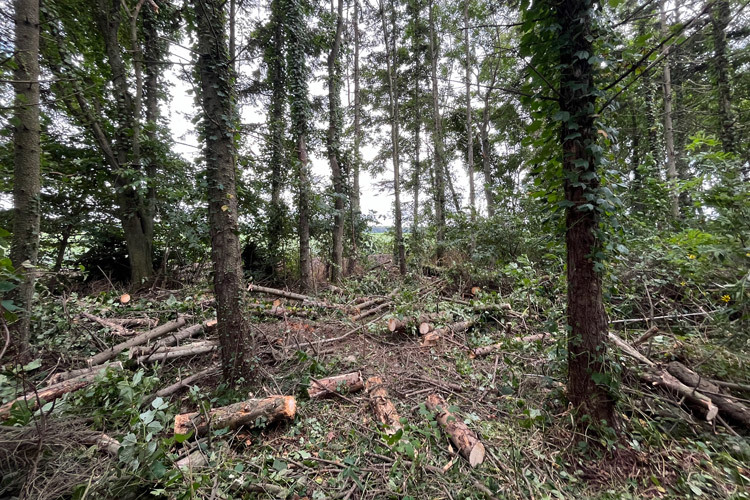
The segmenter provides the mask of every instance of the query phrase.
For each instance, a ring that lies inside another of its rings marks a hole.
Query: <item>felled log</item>
[[[106,434],[92,434],[81,439],[83,443],[91,446],[96,445],[99,449],[101,451],[105,452],[114,458],[117,458],[121,446],[120,442]]]
[[[387,323],[387,327],[390,332],[397,333],[404,333],[409,328],[413,326],[419,325],[420,333],[426,333],[434,328],[429,328],[426,332],[421,332],[423,325],[430,325],[431,322],[442,319],[447,319],[447,315],[444,313],[426,313],[418,316],[406,317],[401,319],[397,318],[390,318]]]
[[[91,384],[99,374],[110,368],[117,370],[122,370],[122,363],[113,363],[78,376],[47,387],[39,390],[30,392],[12,401],[0,406],[0,420],[6,420],[10,415],[11,407],[18,402],[25,402],[30,410],[35,410],[41,401],[50,402],[58,398],[67,393],[81,389]]]
[[[108,363],[94,367],[89,367],[67,371],[58,373],[49,378],[46,385],[50,386],[58,384],[66,380],[69,380],[73,378],[99,371],[108,366],[114,366],[116,370],[121,370],[123,367],[122,362],[116,362],[112,363]]]
[[[721,412],[737,422],[750,429],[750,409],[735,399],[722,395],[720,391],[720,387],[700,375],[678,361],[673,361],[668,364],[667,369],[669,373],[688,386],[697,389],[707,396],[718,407]]]
[[[170,332],[178,329],[185,325],[186,321],[184,317],[180,317],[176,320],[165,324],[136,336],[125,342],[116,345],[88,359],[86,363],[90,366],[96,366],[115,357],[125,350],[145,343],[156,338],[158,338]]]
[[[138,356],[137,363],[153,363],[183,357],[194,356],[215,351],[220,347],[217,341],[206,341],[204,342],[199,342],[182,346],[169,348],[164,348],[149,354]]]
[[[433,330],[424,334],[421,346],[425,347],[435,345],[440,338],[462,332],[467,330],[474,325],[474,321],[464,321],[451,324],[444,327]]]
[[[186,434],[194,430],[196,438],[206,434],[209,429],[217,429],[226,428],[235,429],[245,425],[254,426],[260,420],[264,422],[272,422],[280,420],[292,420],[296,413],[296,402],[295,397],[276,395],[261,399],[253,399],[214,409],[209,412],[208,423],[200,412],[179,414],[175,417],[174,434]]]
[[[134,334],[133,332],[128,330],[121,324],[119,324],[108,319],[105,319],[94,315],[87,312],[82,312],[81,315],[86,318],[99,324],[107,328],[117,335],[124,336],[129,336]]]
[[[644,364],[650,367],[654,367],[656,364],[644,356],[633,347],[631,346],[617,335],[611,332],[608,335],[609,340],[615,344],[618,347],[625,353]]]
[[[388,308],[392,306],[392,302],[388,301],[370,309],[364,311],[351,317],[350,319],[355,322],[375,314],[380,311]]]
[[[372,410],[378,423],[382,426],[385,434],[392,435],[402,428],[399,416],[393,404],[388,397],[388,393],[383,384],[383,380],[379,377],[369,377],[366,382],[366,390],[368,394]]]
[[[355,308],[357,313],[359,313],[372,307],[388,300],[387,297],[376,297],[371,299],[367,299],[357,304]]]
[[[709,423],[715,418],[718,413],[719,409],[712,401],[709,397],[697,391],[695,388],[689,387],[663,369],[649,369],[640,374],[640,378],[653,385],[658,385],[676,393],[682,398],[701,408],[706,414],[705,418]]]
[[[502,303],[500,304],[475,304],[471,306],[473,310],[477,312],[500,311],[504,312],[511,311],[512,309],[511,305],[507,303]]]
[[[485,447],[479,439],[475,432],[468,428],[464,422],[448,410],[448,406],[442,398],[436,394],[431,394],[426,401],[426,405],[429,410],[436,414],[436,419],[443,430],[449,437],[451,441],[458,449],[461,456],[468,460],[471,466],[475,467],[483,462],[485,457]]]
[[[185,339],[191,338],[215,327],[217,323],[217,319],[212,319],[201,323],[185,328],[173,333],[158,341],[154,345],[155,348],[170,346],[174,345]]]
[[[341,394],[349,393],[358,391],[364,389],[364,383],[360,371],[320,379],[311,379],[310,387],[307,389],[308,395],[311,399],[325,398],[336,393]]]
[[[507,346],[507,344],[501,343],[496,343],[491,345],[479,347],[472,350],[469,355],[471,359],[486,356],[494,352],[502,350]],[[524,337],[509,339],[524,342],[535,342],[539,341],[546,342],[550,342],[553,340],[551,336],[545,333],[546,334],[537,334],[525,336]]]

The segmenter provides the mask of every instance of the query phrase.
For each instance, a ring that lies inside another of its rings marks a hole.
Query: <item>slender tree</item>
[[[14,87],[15,93],[13,138],[14,144],[13,221],[13,233],[11,249],[11,262],[22,278],[14,299],[20,309],[19,319],[14,325],[13,349],[21,361],[28,357],[31,310],[34,292],[35,274],[39,245],[40,219],[41,161],[39,107],[40,101],[39,70],[39,49],[40,33],[38,0],[15,0],[14,6],[15,38],[15,56]]]
[[[431,74],[433,109],[433,126],[432,135],[434,152],[433,165],[436,238],[436,254],[438,261],[442,262],[445,246],[445,225],[446,217],[445,212],[446,208],[445,197],[445,157],[442,127],[442,120],[440,110],[439,92],[437,70],[439,54],[437,44],[437,38],[434,1],[430,0],[428,5],[429,13],[429,23],[430,33],[429,50],[431,66]]]
[[[732,108],[731,89],[729,77],[729,66],[726,30],[729,23],[731,14],[729,0],[717,0],[712,10],[712,34],[714,45],[714,54],[713,61],[716,81],[719,117],[719,136],[725,153],[736,153],[735,120]]]
[[[341,71],[339,58],[343,28],[343,8],[344,0],[338,0],[338,6],[334,16],[336,20],[333,41],[327,60],[328,72],[328,84],[329,124],[327,134],[327,151],[332,174],[334,205],[334,213],[332,247],[331,279],[334,283],[339,280],[343,269],[344,226],[344,203],[346,195],[345,178],[341,166],[341,130],[342,124],[340,104],[341,82]]]
[[[469,178],[470,217],[472,222],[476,219],[476,206],[474,176],[473,139],[472,108],[471,103],[471,57],[469,15],[469,0],[464,0],[463,16],[464,18],[464,27],[465,85],[466,111],[467,152],[467,171]]]
[[[219,339],[220,339],[223,373],[225,381],[234,384],[239,377],[251,377],[251,371],[245,339],[247,327],[243,314],[244,294],[238,230],[238,207],[236,185],[235,147],[234,140],[236,127],[233,78],[226,37],[226,15],[224,11],[224,2],[220,0],[194,0],[194,5],[197,29],[198,71],[203,112],[202,133],[207,174],[209,219]]]
[[[406,267],[405,248],[403,236],[401,203],[400,198],[401,193],[400,182],[400,161],[399,102],[398,76],[396,67],[397,49],[397,36],[395,22],[396,15],[392,2],[390,12],[389,11],[392,26],[390,32],[386,20],[385,8],[381,0],[379,7],[384,41],[389,100],[389,118],[391,130],[391,144],[392,150],[391,155],[393,167],[395,200],[394,204],[395,218],[395,248],[398,259],[399,268],[401,275],[406,275]]]
[[[678,177],[674,137],[672,101],[673,98],[671,76],[670,56],[670,48],[667,44],[663,51],[664,60],[663,77],[664,123],[664,128],[667,162],[667,179],[669,184],[671,207],[671,217],[675,219],[680,216],[679,196],[676,183]],[[660,21],[662,36],[666,36],[669,31],[669,27],[667,23],[666,6],[666,0],[660,0]]]

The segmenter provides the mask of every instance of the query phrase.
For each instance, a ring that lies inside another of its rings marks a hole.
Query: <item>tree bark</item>
[[[214,341],[203,341],[176,347],[164,347],[157,350],[155,352],[139,356],[136,359],[139,364],[160,362],[183,357],[195,356],[212,352],[218,349],[218,344]]]
[[[599,189],[598,160],[591,149],[598,139],[593,116],[596,98],[593,75],[594,69],[587,58],[579,58],[574,54],[582,52],[593,53],[592,1],[564,0],[556,6],[556,17],[562,33],[568,33],[567,42],[560,47],[559,59],[561,70],[559,98],[560,111],[569,113],[571,121],[563,121],[561,131],[565,198],[571,204],[566,210],[567,290],[568,356],[568,398],[582,415],[589,415],[597,425],[604,421],[612,427],[616,426],[613,396],[607,386],[596,379],[606,376],[607,371],[605,358],[606,352],[607,323],[602,296],[602,275],[597,269],[594,257],[600,244],[598,236],[600,218],[596,207],[587,210],[587,195]]]
[[[125,342],[116,345],[94,356],[90,357],[87,361],[87,366],[96,366],[116,357],[125,350],[135,346],[141,345],[153,339],[157,338],[181,327],[185,324],[185,319],[181,316],[178,320],[170,322],[136,336]]]
[[[343,27],[343,8],[344,0],[338,0],[338,6],[336,14],[336,26],[333,45],[327,59],[328,71],[328,84],[329,124],[327,138],[327,149],[332,176],[334,204],[334,212],[332,246],[331,282],[335,283],[339,281],[343,271],[344,207],[344,200],[346,196],[345,181],[341,166],[341,129],[342,125],[340,103],[341,82],[339,57]]]
[[[429,0],[429,20],[430,34],[429,49],[431,64],[431,73],[434,127],[432,133],[434,152],[433,165],[435,192],[434,196],[435,206],[436,246],[436,255],[439,265],[442,261],[445,248],[445,225],[446,221],[445,214],[444,147],[442,129],[442,120],[440,112],[439,91],[437,75],[437,69],[439,54],[437,43],[437,35],[435,25],[435,8],[433,0]]]
[[[296,414],[296,401],[294,397],[277,395],[262,399],[253,399],[223,407],[211,409],[208,422],[200,413],[188,413],[180,414],[175,417],[174,434],[186,434],[194,430],[194,439],[204,435],[211,429],[219,429],[223,428],[236,429],[242,426],[256,426],[259,422],[268,423],[280,420],[293,420]]]
[[[460,454],[470,463],[471,467],[475,467],[483,463],[485,456],[485,448],[475,432],[470,429],[462,420],[448,410],[448,406],[444,400],[438,394],[433,394],[427,397],[426,404],[427,408],[432,412],[436,413],[436,420],[443,430],[448,436],[453,444],[457,447]]]
[[[197,24],[198,66],[203,113],[202,130],[207,174],[209,219],[214,280],[214,291],[216,298],[217,322],[224,380],[232,386],[241,377],[248,379],[252,376],[246,344],[247,325],[243,314],[244,294],[242,279],[243,274],[238,234],[238,206],[236,184],[235,146],[234,141],[236,117],[232,77],[226,42],[226,21],[223,11],[223,3],[219,0],[196,0],[194,4]]]
[[[360,232],[359,228],[361,219],[360,192],[360,181],[361,155],[360,149],[362,133],[361,128],[361,106],[360,83],[360,46],[359,17],[360,11],[359,0],[354,0],[353,26],[354,36],[354,129],[352,171],[352,184],[350,196],[352,215],[351,227],[352,241],[352,255],[356,257],[358,245],[358,240]],[[350,272],[353,267],[355,260],[353,257],[351,260]]]
[[[10,327],[13,332],[11,349],[21,363],[28,358],[31,316],[39,243],[40,221],[41,161],[39,108],[40,98],[39,71],[39,0],[14,0],[15,50],[14,90],[15,94],[13,140],[14,148],[13,201],[13,232],[10,257],[15,270],[20,276],[20,283],[13,297],[16,306],[20,308],[18,321]]]
[[[492,73],[491,81],[485,92],[484,99],[484,105],[482,113],[481,134],[482,156],[482,164],[484,180],[484,191],[488,217],[491,218],[495,215],[495,203],[493,189],[491,162],[490,156],[491,152],[491,146],[489,138],[490,116],[490,100],[497,76],[497,65],[494,65]]]
[[[670,194],[671,218],[676,219],[680,217],[679,197],[676,183],[678,178],[674,140],[672,101],[671,71],[669,54],[670,52],[668,44],[663,50],[664,61],[663,76],[664,120],[664,128],[667,162],[667,179],[669,186]],[[666,7],[666,0],[660,0],[660,23],[662,36],[666,36],[669,32],[669,28],[667,24]]]

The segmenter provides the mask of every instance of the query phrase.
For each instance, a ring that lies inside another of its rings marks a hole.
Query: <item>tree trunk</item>
[[[421,4],[418,3],[415,7],[413,12],[412,21],[413,28],[415,32],[412,36],[412,51],[414,59],[414,94],[413,98],[414,102],[414,162],[412,182],[412,192],[413,202],[411,232],[411,237],[413,242],[419,240],[419,200],[420,188],[421,166],[420,161],[422,117],[421,95],[420,88],[421,66],[420,53],[419,48],[420,40],[417,35],[417,28],[421,14]]]
[[[342,123],[340,105],[341,82],[339,57],[343,27],[343,8],[344,0],[338,0],[338,6],[336,14],[336,28],[333,45],[327,59],[328,71],[328,84],[329,124],[327,138],[327,147],[332,176],[334,204],[333,236],[332,241],[331,283],[338,282],[343,272],[344,207],[344,200],[346,196],[345,182],[341,167],[341,153],[340,148]]]
[[[586,58],[579,58],[574,54],[582,52],[593,53],[592,0],[564,0],[556,6],[558,24],[562,27],[560,32],[569,34],[567,42],[560,47],[561,80],[559,90],[560,111],[569,113],[571,121],[563,121],[561,133],[565,196],[570,205],[566,210],[567,277],[568,287],[567,297],[568,347],[568,396],[571,402],[584,415],[590,416],[597,425],[604,421],[615,427],[614,400],[608,388],[600,379],[607,373],[605,359],[606,352],[607,322],[602,296],[602,275],[596,268],[594,257],[600,244],[597,234],[599,230],[599,216],[596,208],[585,210],[589,193],[596,192],[599,186],[598,159],[590,150],[598,138],[593,116],[596,98],[593,75],[594,69]],[[568,138],[579,134],[578,138]]]
[[[370,400],[370,404],[377,421],[387,435],[395,435],[402,427],[399,416],[393,404],[390,400],[382,379],[379,377],[372,377],[366,380],[365,388]]]
[[[310,399],[318,399],[337,394],[344,394],[359,391],[364,388],[364,382],[360,371],[350,373],[339,375],[317,380],[311,378],[310,386],[307,390]]]
[[[473,139],[472,108],[471,103],[471,52],[469,42],[469,14],[468,12],[469,0],[464,0],[464,34],[465,56],[465,85],[466,107],[467,154],[467,171],[469,178],[470,219],[473,224],[476,218],[476,206],[474,176]]]
[[[444,400],[438,394],[431,394],[426,401],[426,405],[428,409],[436,414],[436,419],[443,430],[449,437],[452,443],[457,447],[460,454],[470,463],[471,467],[475,467],[483,463],[485,456],[485,448],[475,432],[470,429],[463,421],[448,410],[448,406]]]
[[[445,248],[445,215],[444,146],[442,132],[442,121],[440,113],[439,92],[437,73],[438,58],[437,35],[435,27],[435,8],[433,0],[429,0],[429,23],[430,33],[429,50],[431,62],[431,73],[434,127],[432,134],[434,149],[433,170],[435,189],[435,214],[436,236],[436,255],[438,263],[442,262]]]
[[[399,109],[398,77],[397,73],[397,56],[395,22],[396,14],[391,6],[392,31],[389,43],[389,34],[386,22],[386,15],[384,5],[379,2],[385,48],[389,95],[389,115],[391,126],[392,158],[394,179],[394,190],[395,200],[394,204],[395,218],[395,248],[398,261],[399,271],[402,276],[406,274],[405,246],[403,238],[402,215],[400,196],[400,184]]]
[[[271,0],[271,22],[273,26],[273,37],[271,46],[266,50],[265,55],[272,87],[269,122],[269,157],[271,173],[271,196],[269,210],[268,235],[269,240],[268,251],[271,267],[275,270],[280,260],[281,250],[284,228],[284,207],[282,197],[282,193],[284,185],[284,173],[288,168],[284,144],[286,128],[285,121],[285,112],[286,86],[283,57],[284,49],[283,16],[281,0]]]
[[[482,165],[484,180],[484,191],[488,217],[491,218],[495,215],[495,202],[492,185],[492,175],[490,153],[491,155],[491,146],[489,138],[490,116],[490,99],[496,81],[497,73],[497,65],[493,69],[491,81],[485,92],[481,128]],[[480,79],[478,75],[477,81]]]
[[[360,68],[359,64],[360,54],[359,13],[360,11],[359,0],[354,0],[353,26],[354,36],[354,131],[352,169],[352,183],[350,197],[352,216],[351,226],[352,242],[352,255],[356,257],[359,236],[360,232],[359,229],[361,217],[360,194],[360,179],[361,155],[360,151],[361,139],[361,108],[360,85]],[[353,267],[355,260],[353,257],[351,261]]]
[[[301,288],[306,291],[312,289],[310,241],[311,196],[310,185],[309,161],[307,149],[307,141],[309,112],[308,91],[308,69],[306,60],[304,31],[307,30],[302,5],[294,0],[285,0],[283,3],[287,21],[286,31],[287,49],[287,82],[289,91],[292,131],[297,155],[295,169],[297,179],[299,258]]]
[[[730,7],[729,0],[718,0],[715,4],[712,11],[712,33],[714,44],[714,55],[713,60],[716,76],[719,117],[719,136],[723,147],[723,151],[727,153],[736,153],[735,123],[731,100],[731,88],[729,78],[729,69],[728,50],[726,36],[726,29],[730,21]]]
[[[234,142],[236,113],[233,98],[234,92],[226,42],[226,23],[221,0],[196,0],[194,5],[197,24],[198,66],[203,113],[202,130],[204,141],[204,152],[207,172],[209,221],[217,315],[217,327],[221,349],[222,368],[225,382],[234,385],[239,377],[249,379],[252,373],[245,343],[247,327],[243,314],[244,296],[243,275],[238,234],[238,207],[236,185],[235,146]]]
[[[678,177],[676,163],[676,156],[674,142],[674,133],[673,122],[671,72],[669,53],[670,53],[668,44],[663,50],[664,58],[663,81],[664,111],[664,127],[667,161],[667,180],[669,185],[671,208],[671,218],[676,219],[680,217],[679,198],[676,182]],[[660,19],[662,37],[666,36],[669,32],[669,28],[667,24],[666,7],[666,0],[661,0],[660,5],[661,16]]]
[[[11,248],[11,261],[22,280],[12,299],[20,309],[18,322],[12,326],[13,334],[12,342],[13,352],[23,362],[28,356],[31,313],[39,244],[40,216],[41,164],[39,108],[40,97],[39,73],[39,2],[35,0],[14,0],[15,52],[14,89],[15,93],[14,116],[13,234]]]

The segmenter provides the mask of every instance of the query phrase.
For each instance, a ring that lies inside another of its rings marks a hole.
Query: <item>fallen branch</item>
[[[199,380],[208,376],[219,373],[220,367],[217,365],[212,365],[205,369],[200,371],[160,390],[155,393],[155,396],[164,398],[169,397],[183,388],[186,388],[192,385]]]
[[[25,403],[30,410],[34,410],[39,407],[40,401],[50,402],[58,398],[67,393],[76,391],[90,385],[96,378],[100,374],[110,368],[118,370],[122,370],[122,363],[112,363],[78,376],[47,387],[43,389],[32,391],[1,406],[0,407],[0,420],[4,420],[9,417],[12,406],[17,403]]]
[[[507,347],[507,343],[497,343],[491,345],[479,347],[472,350],[469,355],[471,359],[473,359],[486,356],[494,352],[503,350]],[[527,343],[532,342],[552,342],[553,338],[548,334],[545,333],[539,334],[530,335],[518,338],[511,338],[508,340],[513,340]]]
[[[744,405],[740,402],[721,394],[720,387],[714,384],[709,380],[704,378],[680,362],[674,361],[668,364],[667,370],[678,379],[685,384],[700,391],[708,397],[719,409],[722,413],[748,428],[750,428],[750,408]]]
[[[707,396],[684,384],[665,370],[661,369],[657,370],[652,369],[641,373],[640,377],[647,382],[653,385],[659,385],[676,393],[683,398],[702,408],[706,413],[706,421],[710,422],[715,418],[718,413],[719,409]]]
[[[130,326],[133,327],[143,326],[153,328],[157,326],[159,321],[158,318],[106,318],[110,321],[126,327]]]
[[[311,385],[307,390],[310,399],[317,399],[336,394],[344,394],[358,391],[364,389],[364,384],[361,372],[354,372],[311,381]]]
[[[293,300],[301,301],[305,305],[313,307],[330,308],[340,308],[340,306],[329,304],[325,302],[317,301],[308,296],[284,290],[277,289],[259,286],[260,285],[249,284],[247,290],[251,292],[258,292],[281,297]]]
[[[389,299],[386,297],[375,297],[375,298],[363,301],[355,306],[356,313],[360,313],[365,310],[373,306],[380,304]]]
[[[160,337],[185,325],[186,321],[184,317],[180,317],[176,320],[165,324],[156,328],[143,333],[125,342],[116,345],[88,359],[86,363],[90,366],[96,366],[118,356],[123,351],[132,347],[143,344],[153,339]]]
[[[180,414],[175,417],[174,434],[186,434],[194,430],[194,437],[199,437],[207,433],[209,429],[217,429],[226,428],[235,429],[242,426],[254,426],[261,422],[268,423],[280,420],[292,420],[296,413],[296,401],[294,397],[277,395],[262,399],[254,399],[210,410],[208,423],[202,414],[196,412]]]
[[[127,330],[124,326],[113,321],[96,316],[87,312],[81,312],[82,316],[99,324],[105,327],[110,329],[114,334],[121,336],[130,336],[134,334],[134,332]]]
[[[388,393],[383,384],[383,380],[379,377],[370,377],[366,383],[366,390],[369,396],[371,407],[378,423],[382,426],[385,433],[389,435],[393,435],[402,428],[399,416],[393,404],[388,397]]]
[[[120,442],[106,434],[93,434],[93,435],[84,437],[82,442],[90,446],[96,445],[99,449],[101,451],[105,452],[113,458],[117,458],[121,446]]]
[[[652,326],[642,335],[639,338],[632,342],[632,347],[636,347],[643,343],[644,343],[660,332],[657,326]]]
[[[710,382],[718,386],[730,389],[741,391],[750,392],[750,384],[744,384],[724,381],[716,380],[711,379]]]
[[[433,394],[427,397],[426,404],[427,408],[436,414],[436,419],[443,430],[449,437],[451,441],[458,449],[461,456],[468,460],[471,466],[475,467],[483,462],[485,457],[485,447],[479,439],[475,432],[468,428],[464,422],[449,411],[448,406],[442,398],[438,394]]]
[[[692,313],[678,314],[658,316],[651,318],[639,318],[623,319],[610,321],[610,324],[628,323],[637,322],[650,321],[664,319],[678,319],[687,317],[711,315],[714,311],[710,311],[706,312],[696,312]]]
[[[169,360],[177,358],[199,355],[215,351],[220,347],[217,341],[204,341],[177,347],[161,349],[155,352],[137,357],[137,363],[152,363]]]
[[[370,316],[377,313],[382,310],[383,310],[392,306],[392,302],[388,301],[368,310],[362,312],[358,314],[351,317],[351,321],[355,322]]]
[[[650,367],[656,367],[655,363],[644,356],[633,347],[628,344],[622,339],[614,333],[610,332],[607,337],[618,347],[625,353],[633,358]]]
[[[46,385],[51,386],[73,378],[99,371],[107,367],[110,363],[93,367],[89,367],[62,372],[56,374],[49,378]],[[122,362],[116,362],[110,364],[120,371],[123,367]]]
[[[191,338],[215,327],[217,323],[217,319],[212,319],[178,331],[169,335],[163,339],[158,341],[154,344],[154,348],[170,346],[174,345],[185,339]]]

